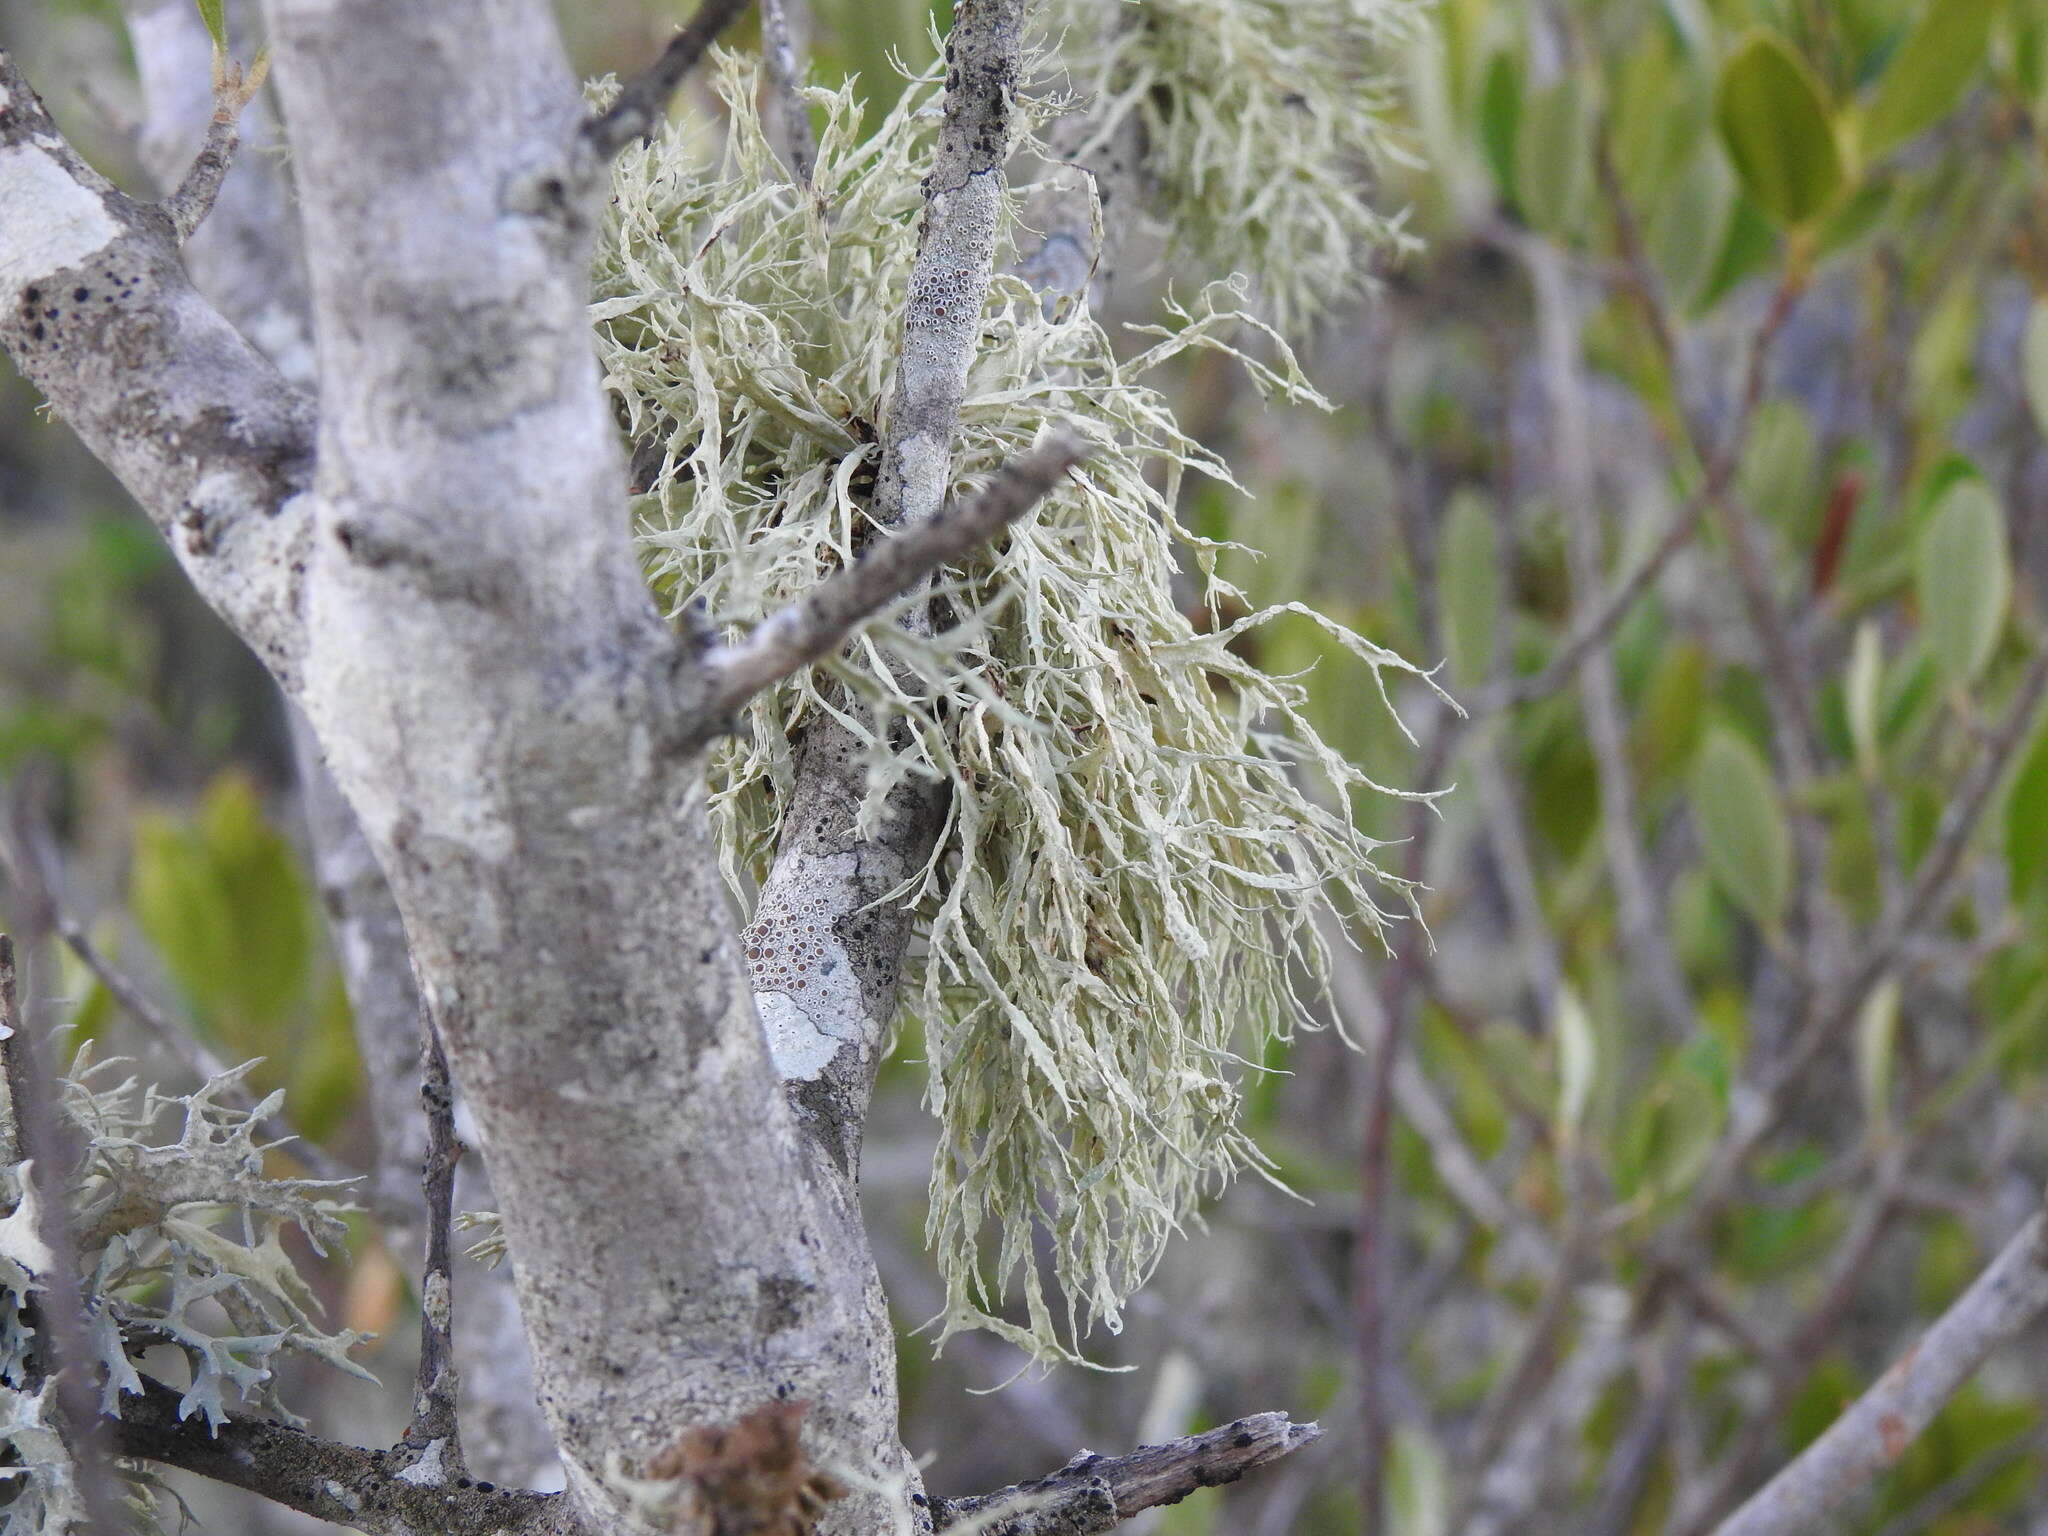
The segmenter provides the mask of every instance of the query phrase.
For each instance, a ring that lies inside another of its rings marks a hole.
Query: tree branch
[[[802,94],[803,74],[792,33],[789,14],[790,0],[762,0],[762,29],[765,60],[782,121],[784,139],[792,170],[799,184],[808,187],[813,177],[818,149],[807,104]]]
[[[237,125],[240,114],[261,86],[267,71],[267,58],[262,58],[245,73],[240,63],[214,56],[212,82],[214,103],[203,145],[173,192],[160,204],[171,220],[181,245],[190,238],[214,206],[239,144]]]
[[[1785,1536],[1819,1529],[1828,1515],[1894,1463],[1935,1414],[1994,1349],[2048,1309],[2048,1224],[2038,1212],[2006,1246],[1979,1278],[1891,1368],[1817,1440],[1718,1528],[1716,1536]]]
[[[747,0],[702,0],[691,20],[672,38],[656,62],[624,86],[611,108],[588,119],[582,129],[583,137],[600,158],[607,161],[628,144],[651,135],[663,120],[670,97],[686,76],[695,68],[719,34],[746,8]]]
[[[1316,1423],[1292,1423],[1284,1413],[1271,1412],[1245,1417],[1223,1427],[1117,1457],[1104,1457],[1083,1450],[1053,1474],[978,1496],[931,1502],[933,1525],[938,1532],[972,1518],[983,1536],[1080,1536],[1105,1531],[1147,1509],[1174,1504],[1200,1489],[1228,1484],[1319,1439],[1322,1432]]]
[[[313,408],[194,290],[180,259],[175,225],[164,209],[127,198],[83,162],[67,144],[9,55],[0,51],[0,201],[9,211],[0,225],[0,339],[30,381],[141,503],[175,550],[203,597],[224,616],[288,687],[295,687],[304,644],[300,599],[309,526],[303,498],[311,483],[314,455]]]
[[[111,1536],[121,1528],[110,1480],[100,1412],[96,1362],[81,1292],[82,1272],[69,1214],[70,1177],[80,1158],[73,1127],[63,1119],[57,1084],[42,1062],[36,1028],[25,1017],[19,1001],[15,947],[11,936],[0,933],[0,1092],[4,1092],[21,1174],[23,1215],[34,1218],[34,1239],[43,1257],[34,1267],[39,1285],[33,1294],[34,1332],[42,1335],[35,1371],[52,1386],[64,1453],[68,1454],[90,1532]]]
[[[990,485],[976,499],[894,532],[871,545],[855,562],[764,620],[742,641],[710,651],[700,664],[710,680],[712,711],[726,716],[753,694],[836,649],[853,629],[936,572],[993,540],[1048,493],[1085,452],[1082,443],[1063,435],[1005,464]]]
[[[113,1437],[120,1455],[157,1462],[249,1491],[304,1514],[380,1536],[566,1536],[575,1530],[564,1496],[503,1489],[464,1478],[446,1483],[407,1477],[399,1459],[386,1451],[343,1445],[260,1419],[231,1418],[214,1432],[204,1418],[179,1419],[177,1390],[145,1376],[142,1395],[125,1397]]]
[[[452,1342],[453,1298],[450,1241],[455,1170],[463,1151],[454,1130],[454,1095],[444,1051],[430,1020],[422,1019],[419,1031],[421,1043],[421,1097],[428,1129],[428,1145],[421,1173],[426,1220],[425,1249],[421,1286],[421,1336],[412,1418],[402,1441],[406,1468],[431,1462],[439,1482],[465,1473],[459,1422],[459,1377]]]

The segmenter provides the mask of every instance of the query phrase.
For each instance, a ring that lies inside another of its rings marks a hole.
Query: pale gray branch
[[[2048,1227],[2039,1213],[2020,1230],[1973,1285],[1833,1425],[1717,1529],[1717,1536],[1788,1536],[1820,1529],[1827,1516],[1892,1465],[1944,1404],[1976,1370],[1990,1352],[2048,1309]]]
[[[729,714],[753,694],[834,650],[855,628],[941,569],[988,543],[1047,494],[1083,455],[1083,445],[1070,436],[1059,437],[1006,464],[979,497],[884,536],[862,553],[854,563],[764,620],[744,640],[711,650],[700,663],[710,681],[712,710]]]
[[[83,162],[65,141],[9,55],[0,52],[0,200],[9,214],[0,224],[0,337],[24,374],[147,510],[204,596],[288,686],[295,686],[305,641],[300,609],[314,452],[313,407],[195,291],[181,262],[175,226],[163,209],[127,198]]]
[[[809,186],[815,169],[818,147],[807,104],[802,94],[803,74],[789,16],[792,0],[762,0],[762,26],[765,61],[775,95],[791,169],[800,185]]]

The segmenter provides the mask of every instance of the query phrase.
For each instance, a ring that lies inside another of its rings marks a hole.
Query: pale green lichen
[[[766,870],[791,784],[792,738],[827,715],[848,721],[870,746],[869,815],[911,775],[951,786],[939,850],[907,890],[923,929],[905,992],[930,1058],[929,1099],[942,1127],[929,1230],[948,1288],[943,1331],[988,1326],[1042,1355],[1068,1353],[1086,1324],[1109,1324],[1206,1191],[1265,1160],[1238,1126],[1239,1078],[1270,1041],[1311,1020],[1302,990],[1319,990],[1327,961],[1317,917],[1333,906],[1376,934],[1388,919],[1375,897],[1406,890],[1374,866],[1375,843],[1297,784],[1304,768],[1339,791],[1377,790],[1308,726],[1298,683],[1266,675],[1232,647],[1254,616],[1214,571],[1217,550],[1174,518],[1185,470],[1228,481],[1226,467],[1184,435],[1144,375],[1181,351],[1255,336],[1277,364],[1239,354],[1263,391],[1320,404],[1276,336],[1240,310],[1241,289],[1212,285],[1128,362],[1084,309],[1048,316],[1024,283],[996,277],[956,441],[955,487],[967,494],[1047,428],[1066,428],[1091,445],[1087,463],[994,547],[944,576],[938,591],[956,627],[928,642],[885,622],[868,627],[841,658],[757,697],[710,762],[711,805],[731,887],[747,903]],[[716,77],[733,119],[723,152],[701,153],[680,127],[622,155],[596,267],[595,319],[603,366],[629,435],[659,451],[660,472],[635,508],[652,580],[678,611],[693,603],[728,638],[843,565],[873,533],[866,493],[923,206],[918,184],[936,126],[937,78],[915,80],[878,127],[863,133],[852,93],[813,93],[826,118],[812,189],[789,184],[757,118],[754,67],[725,56]],[[1326,627],[1376,674],[1415,670],[1392,654],[1331,624]],[[1047,1243],[1067,1317],[1057,1317],[1032,1256],[1035,1238]],[[1192,565],[1198,596],[1185,610],[1172,592],[1178,556]],[[1022,1328],[994,1315],[1013,1283],[1026,1309]]]
[[[248,1111],[230,1106],[255,1062],[214,1078],[188,1096],[169,1096],[132,1078],[113,1080],[119,1062],[94,1063],[83,1053],[61,1085],[60,1110],[78,1134],[84,1160],[67,1174],[68,1220],[78,1249],[84,1322],[98,1352],[93,1371],[105,1413],[117,1413],[120,1397],[143,1387],[134,1360],[151,1346],[171,1345],[184,1355],[191,1375],[178,1410],[219,1425],[233,1409],[255,1410],[296,1422],[274,1394],[276,1364],[287,1351],[310,1355],[369,1380],[347,1352],[365,1336],[319,1323],[315,1298],[284,1245],[286,1229],[295,1227],[318,1254],[345,1234],[337,1185],[267,1176],[257,1126],[278,1110],[281,1092]],[[48,1428],[40,1338],[29,1322],[31,1298],[54,1283],[22,1165],[0,1166],[0,1202],[10,1213],[0,1224],[0,1379],[8,1398],[5,1434],[19,1461],[0,1473],[24,1482],[0,1515],[0,1536],[64,1532],[79,1517],[69,1464]],[[130,1501],[144,1506],[160,1493],[142,1468],[126,1467]]]
[[[1393,63],[1421,31],[1428,0],[1046,0],[1041,12],[1057,53],[1090,117],[1079,161],[1133,123],[1148,192],[1167,242],[1208,272],[1239,272],[1250,278],[1263,309],[1284,333],[1298,337],[1321,312],[1365,288],[1374,256],[1412,248],[1401,216],[1381,213],[1371,198],[1378,171],[1404,154],[1390,119]]]

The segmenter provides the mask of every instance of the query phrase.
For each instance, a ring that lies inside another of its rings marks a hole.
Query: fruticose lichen
[[[1080,158],[1134,124],[1141,179],[1166,242],[1204,272],[1240,272],[1249,278],[1260,307],[1287,336],[1299,336],[1322,312],[1366,287],[1375,254],[1399,254],[1415,245],[1399,217],[1381,213],[1370,197],[1377,172],[1405,155],[1390,119],[1392,65],[1422,29],[1426,0],[1047,0],[1041,16],[1073,88],[1088,110]]]
[[[229,1106],[255,1062],[214,1078],[188,1096],[172,1097],[82,1053],[61,1086],[60,1108],[84,1152],[65,1183],[83,1283],[78,1297],[96,1352],[94,1379],[105,1413],[116,1413],[121,1395],[143,1390],[134,1360],[152,1346],[169,1345],[184,1355],[191,1376],[178,1410],[218,1426],[232,1409],[254,1410],[298,1423],[274,1394],[276,1364],[287,1352],[308,1355],[370,1380],[347,1352],[366,1336],[344,1329],[329,1332],[315,1317],[317,1302],[284,1245],[286,1228],[297,1228],[318,1254],[345,1234],[339,1188],[333,1184],[267,1176],[256,1127],[279,1107],[280,1092],[248,1112]],[[49,1422],[53,1404],[33,1300],[57,1282],[41,1240],[25,1164],[0,1167],[0,1307],[0,1437],[13,1446],[16,1460],[0,1476],[22,1484],[0,1513],[0,1536],[54,1536],[82,1518],[68,1455]],[[131,1503],[145,1511],[162,1492],[143,1467],[123,1466]]]
[[[1261,620],[1216,573],[1218,550],[1175,519],[1185,472],[1229,482],[1228,468],[1183,433],[1147,374],[1191,347],[1235,353],[1263,393],[1320,405],[1276,333],[1244,311],[1242,284],[1211,284],[1126,360],[1083,305],[1047,310],[999,256],[955,446],[954,489],[966,496],[1050,427],[1087,441],[1088,461],[995,545],[938,582],[942,634],[924,640],[887,621],[868,626],[839,658],[757,697],[710,762],[711,804],[731,889],[747,905],[766,871],[791,785],[792,743],[813,721],[843,719],[869,744],[871,822],[891,788],[915,776],[951,787],[937,852],[904,890],[921,923],[904,994],[929,1058],[929,1102],[942,1127],[928,1227],[948,1288],[941,1333],[985,1326],[1045,1357],[1071,1354],[1087,1325],[1108,1324],[1209,1189],[1266,1161],[1239,1127],[1239,1081],[1269,1042],[1306,1023],[1328,959],[1317,918],[1332,907],[1376,935],[1409,893],[1381,869],[1343,802],[1354,791],[1386,793],[1321,741],[1302,713],[1303,688],[1260,671],[1232,643]],[[876,533],[867,502],[923,206],[919,184],[937,125],[938,77],[918,78],[870,131],[851,91],[810,93],[825,119],[812,186],[793,185],[758,117],[755,66],[724,55],[714,74],[732,120],[723,150],[703,151],[680,126],[621,156],[596,266],[594,317],[606,379],[643,464],[660,464],[634,510],[655,589],[731,639],[847,562]],[[1325,620],[1329,632],[1376,674],[1419,674],[1401,658]],[[1049,1302],[1033,1242],[1044,1242],[1067,1316]],[[1014,1285],[1026,1309],[1022,1327],[996,1315]],[[1333,810],[1301,786],[1305,773],[1335,792]],[[1176,601],[1175,572],[1185,563],[1194,599]]]

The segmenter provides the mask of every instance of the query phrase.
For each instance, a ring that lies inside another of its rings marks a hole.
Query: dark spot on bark
[[[1247,1432],[1236,1435],[1232,1443],[1239,1448],[1250,1447],[1254,1442],[1254,1436]]]
[[[793,1276],[773,1275],[760,1277],[757,1282],[757,1327],[764,1334],[779,1333],[795,1326],[801,1319],[802,1302],[812,1289],[807,1283]]]
[[[24,299],[27,304],[32,305],[40,301],[42,291],[37,287],[29,287],[24,294]]]
[[[37,322],[31,329],[31,335],[35,340],[40,341],[44,339],[46,334],[46,328],[43,323]]]
[[[90,290],[82,286],[74,289],[72,296],[76,302],[86,302],[90,297]]]

